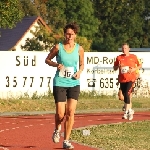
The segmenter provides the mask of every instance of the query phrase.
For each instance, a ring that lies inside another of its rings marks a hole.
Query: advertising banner
[[[41,94],[45,95],[48,91],[52,91],[53,84],[53,78],[55,74],[57,68],[49,66],[45,64],[45,60],[49,52],[24,52],[2,51],[0,54],[0,98],[18,97],[26,95],[31,96],[35,93],[39,95]],[[89,92],[94,91],[100,94],[112,95],[117,93],[119,87],[116,84],[118,75],[118,71],[113,71],[113,64],[116,57],[122,52],[85,52],[84,62],[85,64],[84,70],[81,75],[80,81],[81,85],[81,91],[85,91]],[[141,78],[139,82],[140,83],[136,83],[138,88],[140,94],[145,92],[149,92],[150,82],[150,69],[149,60],[150,52],[133,52],[136,54],[143,64],[142,68],[140,71]],[[55,61],[55,59],[52,60]]]

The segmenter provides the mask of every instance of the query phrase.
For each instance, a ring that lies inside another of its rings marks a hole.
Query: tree
[[[90,40],[85,37],[77,36],[76,40],[74,41],[76,42],[80,45],[83,46],[84,50],[87,52],[91,51],[91,48],[92,40]],[[59,31],[58,29],[56,33],[55,31],[54,38],[57,38],[57,40],[55,41],[59,42],[63,42],[64,38],[64,33],[63,28],[60,28]]]
[[[25,16],[40,16],[44,21],[45,19],[45,23],[47,21],[47,17],[48,13],[46,4],[47,0],[31,0],[33,1],[29,0],[21,0],[22,7],[23,11],[25,14]]]
[[[85,37],[77,36],[77,40],[76,38],[77,43],[78,43],[83,47],[85,52],[90,52],[91,50],[91,48],[92,40],[89,40]]]
[[[53,32],[49,33],[45,28],[41,26],[42,27],[36,27],[36,31],[35,32],[31,31],[31,32],[34,36],[34,37],[30,39],[26,39],[25,45],[22,45],[21,47],[23,51],[49,51],[56,43],[63,42],[63,37],[64,39],[63,33],[63,29],[60,29],[56,31],[58,32]],[[84,37],[77,36],[76,42],[83,46],[85,50],[86,51],[90,51],[90,49],[92,41],[87,39],[88,38]]]
[[[62,0],[60,1],[56,0],[48,0],[46,4],[47,5],[48,13],[48,22],[51,27],[55,30],[58,30],[66,25],[66,23],[75,22],[80,26],[80,29],[79,36],[86,37],[89,39],[95,36],[95,34],[98,30],[99,21],[98,20],[94,15],[93,2],[92,4],[91,0],[75,0],[77,1],[71,0]]]
[[[21,0],[22,7],[24,12],[25,12],[25,16],[40,16],[49,26],[55,30],[59,30],[59,28],[62,28],[66,24],[66,20],[64,12],[65,7],[65,3],[61,0],[62,1],[52,0]]]
[[[41,27],[36,27],[36,31],[35,32],[31,31],[31,32],[34,36],[33,38],[29,39],[30,38],[26,39],[26,41],[25,45],[23,45],[21,46],[22,50],[27,51],[49,51],[54,45],[57,41],[58,40],[57,36],[54,35],[54,33],[51,33],[44,28],[45,27],[39,26]]]
[[[66,3],[66,7],[65,11],[66,17],[67,22],[77,22],[80,27],[80,30],[79,35],[83,37],[87,37],[88,39],[92,39],[98,31],[99,20],[95,17],[95,15],[92,1],[90,0],[64,0]]]
[[[58,33],[59,35],[59,31],[63,29],[66,24],[66,23],[75,22],[80,26],[79,38],[80,40],[79,40],[82,44],[84,43],[88,43],[85,45],[88,50],[90,50],[89,44],[90,46],[92,42],[93,41],[89,39],[92,38],[93,38],[98,29],[98,20],[94,15],[93,2],[92,4],[91,0],[75,0],[77,1],[69,0],[60,0],[62,1],[54,0],[44,0],[46,1],[40,0],[35,0],[31,2],[30,0],[22,0],[23,9],[26,15],[30,16],[35,15],[39,15],[44,19],[54,32]],[[81,41],[82,38],[84,42],[81,42]],[[62,36],[64,35],[61,32]],[[38,10],[35,8],[39,8]],[[45,7],[46,5],[46,9]]]
[[[31,0],[21,0],[22,10],[24,12],[25,16],[39,16],[40,13],[39,12],[37,8],[39,6],[35,6],[35,2],[34,4]]]
[[[149,35],[150,31],[150,1],[148,0],[144,0],[145,4],[145,8],[144,11],[142,15],[144,22],[143,30],[142,43],[142,47],[146,48],[150,47],[150,33]]]
[[[0,28],[13,28],[16,24],[19,21],[23,18],[24,14],[21,10],[21,5],[19,0],[1,0],[0,3]]]
[[[96,34],[96,38],[94,43],[93,44],[93,48],[97,47],[99,51],[117,51],[118,49],[122,44],[122,43],[127,42],[129,43],[131,47],[140,47],[142,43],[143,28],[144,22],[142,15],[145,8],[145,4],[143,0],[131,0],[133,1],[125,0],[93,0],[95,9],[96,9],[96,15],[98,18],[100,22],[99,28],[99,32]]]
[[[64,0],[48,0],[46,3],[48,15],[47,19],[49,27],[50,25],[52,29],[53,27],[53,30],[58,30],[62,28],[66,25],[66,19],[65,8],[65,4]]]

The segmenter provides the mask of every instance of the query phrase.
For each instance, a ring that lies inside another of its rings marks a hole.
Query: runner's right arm
[[[55,67],[57,67],[58,71],[59,70],[64,66],[61,64],[56,63],[58,62],[53,62],[52,59],[58,54],[59,46],[57,43],[51,50],[46,59],[45,62],[47,64],[50,66]]]
[[[113,69],[116,71],[117,69],[118,71],[119,66],[119,62],[118,57],[117,57],[114,63]]]

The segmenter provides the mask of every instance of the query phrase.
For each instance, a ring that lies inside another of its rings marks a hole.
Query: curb
[[[27,112],[29,111],[26,111],[22,112],[0,112],[0,116],[19,116],[24,115],[22,116],[29,115],[40,115],[51,114],[55,114],[55,111],[35,111]],[[100,113],[104,112],[102,113],[107,112],[109,113],[114,112],[119,112],[123,110],[119,109],[94,109],[92,110],[76,110],[76,113],[74,114],[78,114],[87,113],[85,114],[90,113]],[[150,111],[150,108],[134,108],[135,111]]]

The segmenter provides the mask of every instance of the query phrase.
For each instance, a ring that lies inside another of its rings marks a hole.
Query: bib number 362
[[[74,68],[72,67],[64,67],[64,68],[60,70],[59,75],[60,77],[67,78],[72,78],[72,77],[74,73]]]

